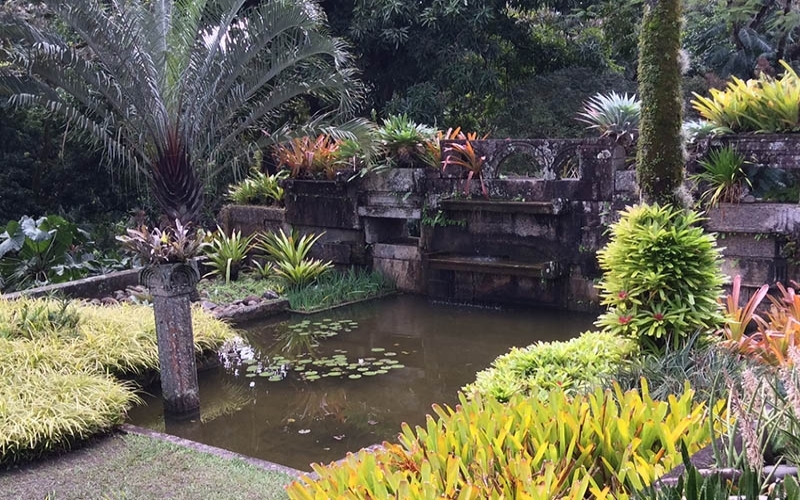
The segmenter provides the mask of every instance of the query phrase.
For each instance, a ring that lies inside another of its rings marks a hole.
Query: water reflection
[[[404,421],[414,425],[423,424],[432,403],[456,404],[458,388],[474,380],[474,375],[511,346],[528,345],[538,340],[568,339],[591,327],[592,316],[546,311],[507,311],[475,309],[431,304],[420,298],[400,296],[315,316],[250,325],[246,331],[246,343],[231,347],[223,356],[223,367],[200,374],[201,420],[171,426],[166,430],[182,437],[309,471],[309,463],[334,461],[349,452],[395,437]],[[146,398],[148,405],[131,411],[131,422],[153,428],[165,427],[158,393]],[[338,324],[336,335],[298,335],[314,324]],[[276,380],[276,366],[283,370]]]

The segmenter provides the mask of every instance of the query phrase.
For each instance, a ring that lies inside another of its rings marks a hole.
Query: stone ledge
[[[723,203],[716,207],[708,210],[705,224],[708,230],[717,232],[734,233],[765,233],[790,234],[796,231],[800,224],[800,205],[796,204],[776,203],[745,203],[735,204]]]
[[[0,298],[11,300],[23,297],[37,298],[55,294],[63,295],[69,298],[85,298],[89,299],[105,297],[114,291],[137,285],[139,281],[139,269],[129,269],[131,270],[118,271],[102,275],[85,278],[68,282],[44,286],[7,294],[0,294]]]
[[[223,306],[219,307],[219,312],[215,309],[211,313],[215,318],[229,321],[233,323],[240,323],[260,319],[279,314],[288,310],[289,306],[288,300],[284,298],[280,298],[253,305],[243,305],[239,306],[235,309],[227,309]]]

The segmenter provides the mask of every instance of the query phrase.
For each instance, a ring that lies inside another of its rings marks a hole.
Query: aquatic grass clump
[[[289,288],[286,292],[286,297],[289,301],[291,309],[299,311],[311,311],[334,306],[345,303],[383,295],[395,290],[395,284],[388,278],[379,272],[352,268],[342,272],[330,273],[318,279],[316,283],[310,286]]]
[[[495,359],[489,368],[477,373],[475,382],[463,388],[469,394],[479,393],[484,396],[490,396],[502,402],[508,401],[513,395],[518,394],[546,399],[549,390],[558,389],[571,393],[589,390],[617,372],[638,348],[633,340],[610,333],[600,332],[585,332],[580,337],[567,341],[539,342],[524,348],[512,348],[510,352]]]
[[[17,370],[15,374],[4,373],[0,381],[0,465],[7,465],[34,458],[46,452],[68,448],[73,443],[109,429],[121,423],[128,408],[139,400],[130,386],[98,373],[66,370],[59,371],[47,368]]]

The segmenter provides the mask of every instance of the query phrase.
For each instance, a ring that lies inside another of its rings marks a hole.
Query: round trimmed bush
[[[677,350],[695,331],[711,331],[723,321],[718,301],[725,278],[720,269],[721,257],[714,236],[705,232],[699,225],[701,218],[698,212],[657,205],[637,205],[622,211],[620,220],[611,227],[611,242],[598,253],[598,260],[604,275],[600,284],[602,302],[608,309],[595,323],[605,331],[633,337],[646,349],[662,351],[668,346]]]

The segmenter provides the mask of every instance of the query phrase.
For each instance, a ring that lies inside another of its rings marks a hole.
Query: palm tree
[[[170,220],[196,220],[202,207],[204,185],[223,169],[235,166],[242,155],[242,136],[254,129],[276,130],[289,105],[306,96],[333,109],[339,116],[351,113],[363,94],[344,44],[327,33],[323,11],[311,0],[266,0],[251,8],[244,8],[245,0],[43,0],[62,23],[53,29],[42,29],[29,20],[14,15],[0,21],[0,52],[0,85],[11,94],[10,102],[16,106],[39,105],[65,116],[71,128],[81,130],[102,145],[107,159],[113,164],[130,167],[148,180],[155,200]]]

